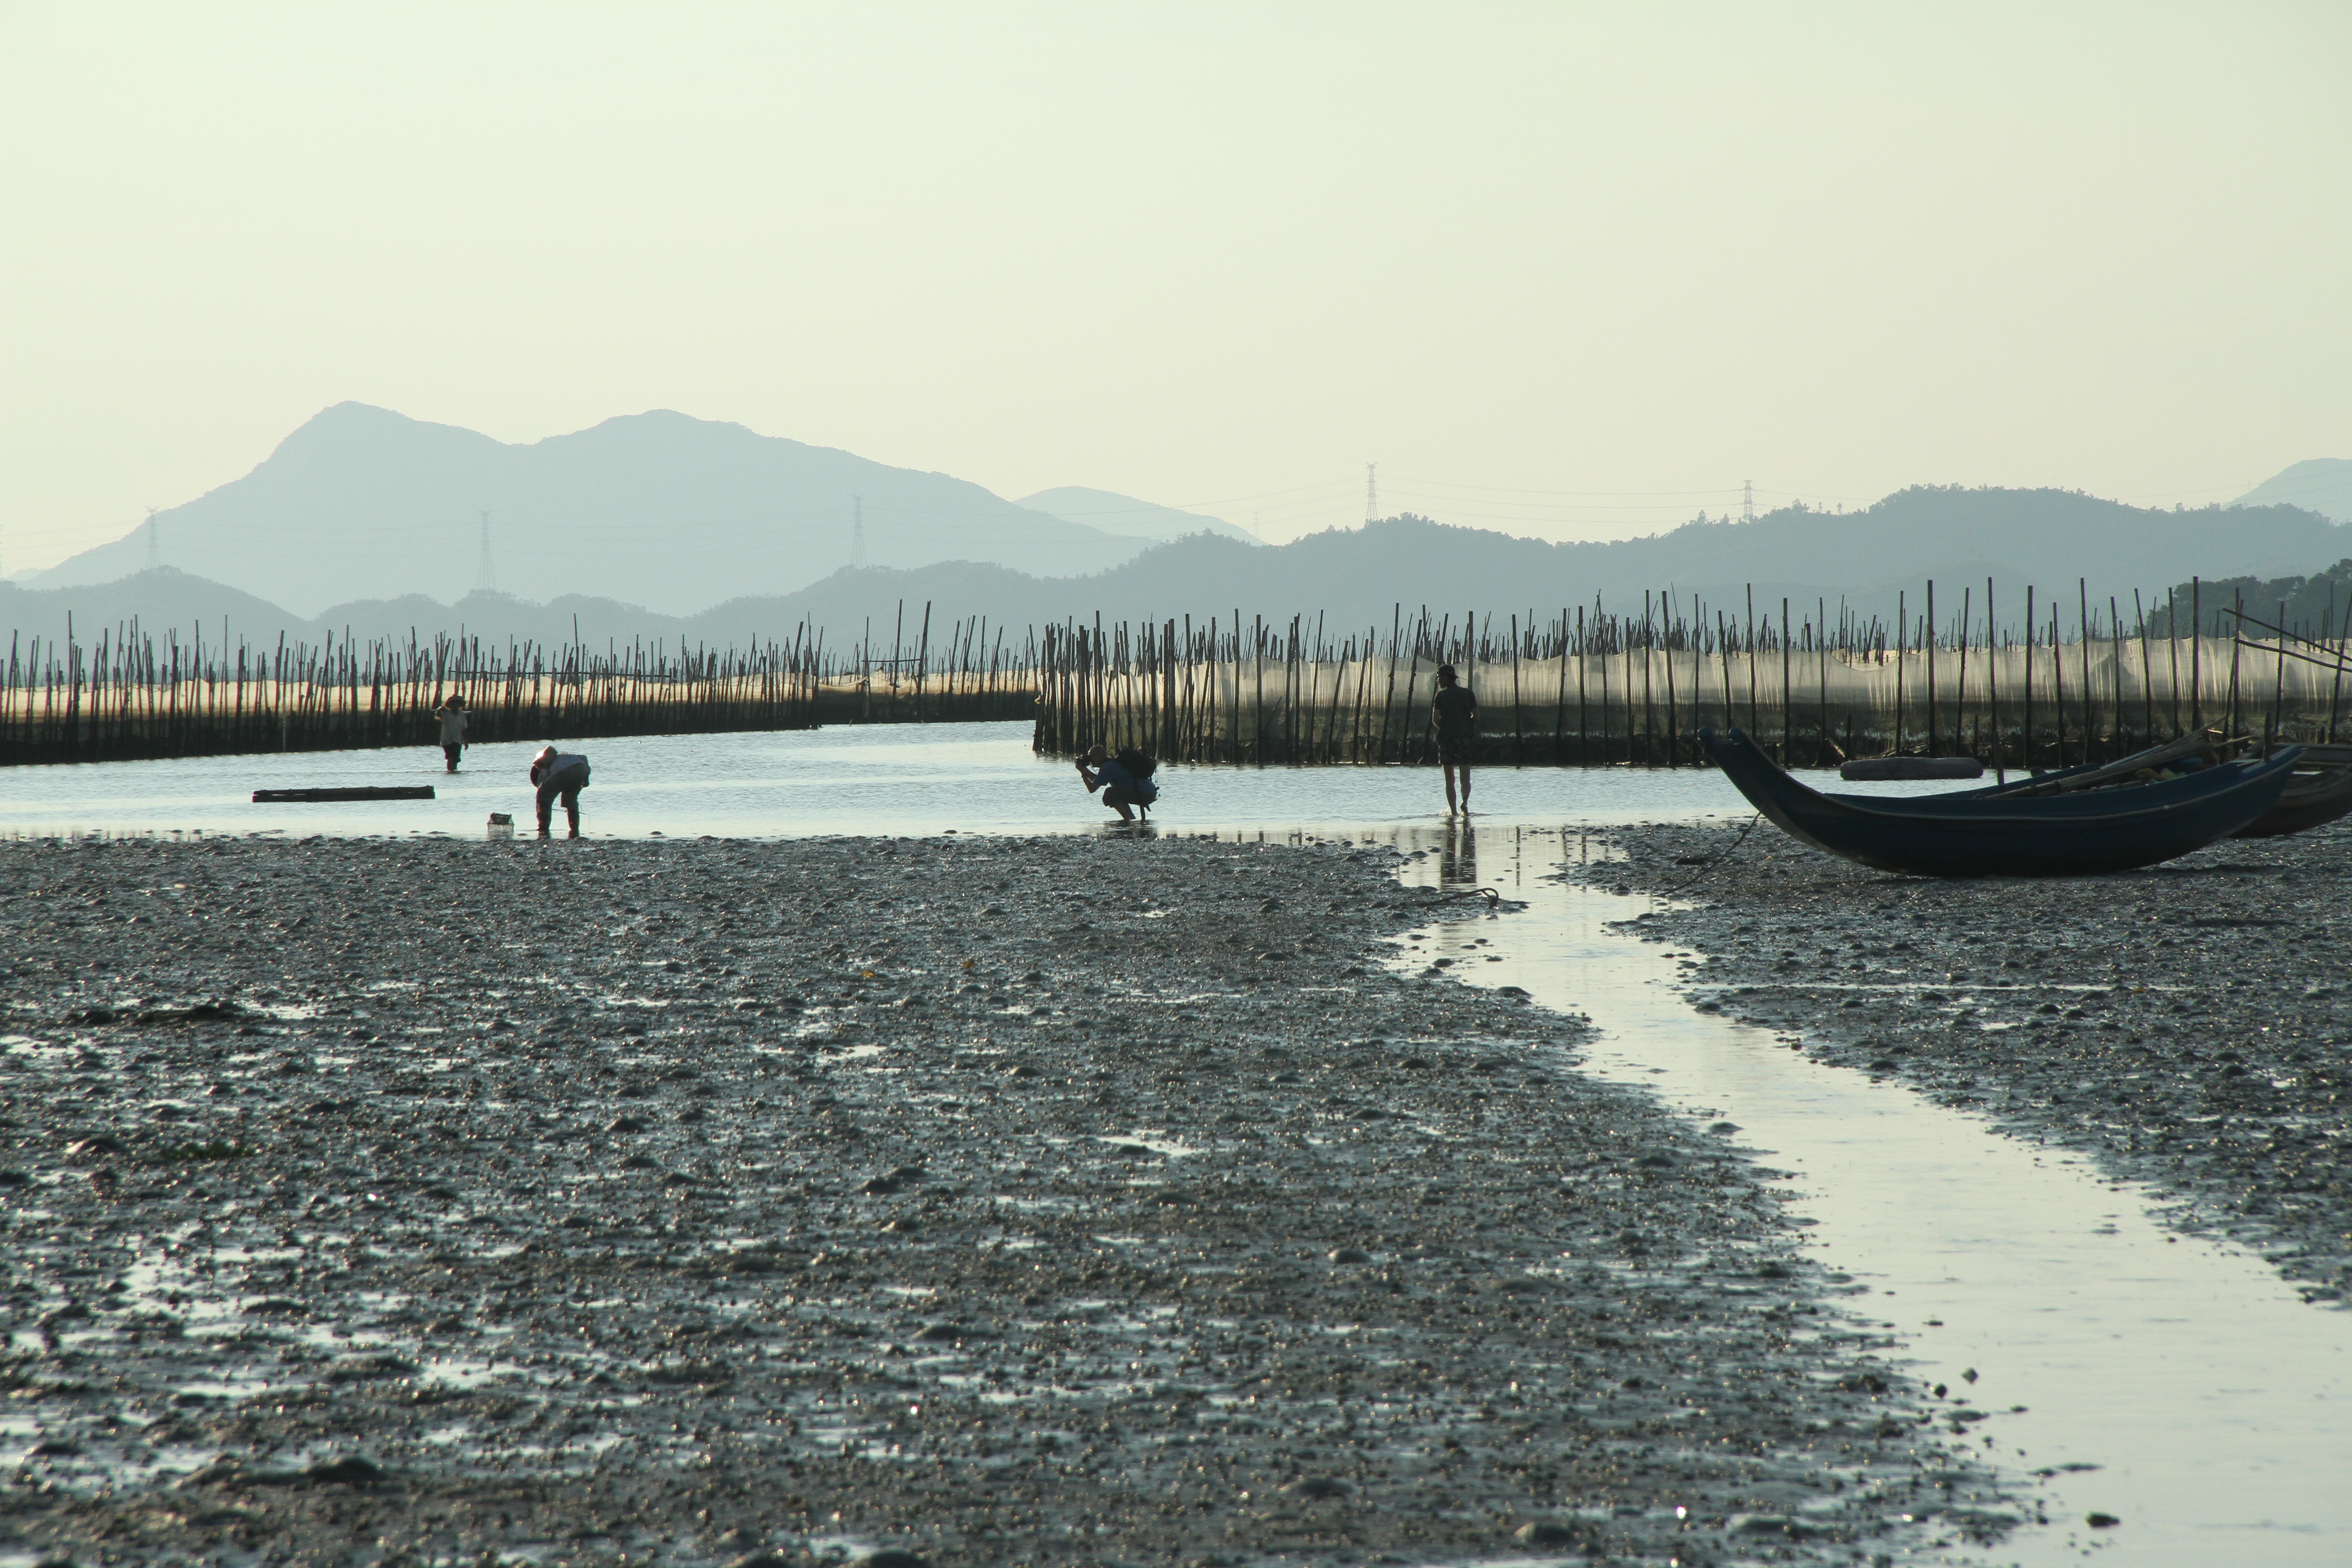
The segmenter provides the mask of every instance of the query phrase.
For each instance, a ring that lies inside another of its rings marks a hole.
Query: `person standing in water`
[[[1455,668],[1449,664],[1440,666],[1431,710],[1435,743],[1444,770],[1448,813],[1469,814],[1472,764],[1476,735],[1477,705],[1472,689],[1460,683]]]
[[[446,771],[455,773],[465,742],[465,731],[468,714],[462,696],[452,690],[436,712],[439,724],[440,745],[446,758]]]
[[[580,837],[579,794],[590,784],[590,766],[584,755],[559,753],[551,743],[532,759],[529,777],[537,787],[536,806],[539,837],[550,837],[553,804],[560,797],[567,815],[570,838]]]

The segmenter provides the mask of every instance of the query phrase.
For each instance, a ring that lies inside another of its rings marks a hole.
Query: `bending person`
[[[567,816],[570,837],[580,837],[579,794],[590,784],[590,765],[584,755],[559,753],[551,743],[533,758],[529,775],[537,788],[537,817],[539,837],[550,837],[552,805],[560,796]]]
[[[1098,743],[1076,761],[1077,771],[1089,795],[1100,789],[1104,805],[1116,812],[1123,822],[1137,820],[1133,810],[1145,810],[1156,800],[1157,787],[1152,781],[1157,761],[1137,748],[1123,748],[1115,757],[1108,755],[1105,747]]]

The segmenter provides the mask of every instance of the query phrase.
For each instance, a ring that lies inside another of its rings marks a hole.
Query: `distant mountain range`
[[[2284,505],[2187,510],[2144,510],[2070,491],[1913,488],[1861,510],[1832,514],[1795,505],[1745,521],[1694,522],[1647,539],[1554,544],[1407,517],[1263,548],[1200,535],[1153,549],[1120,566],[1078,580],[1041,580],[998,569],[947,563],[898,573],[841,573],[794,595],[724,603],[692,619],[692,634],[728,642],[806,617],[827,627],[835,646],[867,624],[889,626],[901,602],[947,616],[980,614],[1013,627],[1071,620],[1183,619],[1320,616],[1333,637],[1374,627],[1385,637],[1395,616],[1480,614],[1547,622],[1598,600],[1615,614],[1671,595],[1686,615],[1695,596],[1728,616],[1778,616],[1784,597],[1796,617],[1821,603],[1892,620],[1899,605],[1913,617],[1923,612],[1926,583],[1937,584],[1937,618],[1947,622],[1967,605],[1980,624],[1989,578],[2003,625],[2021,625],[2029,584],[2038,588],[2037,621],[2061,600],[2071,628],[2080,599],[2116,596],[2128,616],[2136,588],[2157,604],[2168,585],[2192,576],[2271,578],[2317,573],[2352,552],[2352,528]]]
[[[2238,507],[2284,504],[2315,511],[2340,523],[2352,523],[2352,459],[2321,458],[2295,463],[2231,503]]]
[[[428,596],[445,603],[486,582],[529,601],[582,593],[682,616],[739,593],[788,594],[854,563],[904,569],[949,560],[986,563],[1046,576],[1096,572],[1130,559],[1147,543],[1197,531],[1239,532],[1226,523],[1099,491],[1057,489],[1016,504],[973,484],[666,411],[614,418],[586,430],[521,446],[352,402],[312,417],[247,475],[25,581],[46,589],[113,582],[156,563],[232,586],[307,616],[362,594]]]
[[[365,637],[457,631],[552,644],[662,639],[738,646],[789,637],[805,621],[824,629],[828,647],[901,637],[911,653],[929,604],[935,647],[950,622],[982,615],[1017,642],[1031,626],[1069,619],[1221,620],[1321,616],[1334,637],[1376,626],[1384,637],[1395,614],[1530,616],[1540,623],[1599,599],[1619,613],[1670,593],[1685,615],[1696,595],[1713,611],[1778,617],[1783,597],[1795,616],[1822,601],[1891,619],[1899,602],[1916,617],[1928,578],[1937,583],[1937,620],[1948,623],[1967,602],[1979,625],[1989,577],[2005,626],[2021,622],[2027,584],[2038,587],[2037,621],[2054,601],[2071,629],[2079,605],[2078,578],[2095,607],[2113,595],[2129,617],[2136,589],[2158,606],[2166,587],[2191,577],[2266,580],[2316,574],[2352,554],[2352,528],[2287,504],[2179,510],[2145,510],[2069,491],[1912,488],[1859,511],[1830,513],[1793,505],[1747,522],[1695,522],[1653,537],[1602,543],[1549,543],[1406,517],[1266,547],[1215,531],[1181,537],[1087,576],[1049,576],[971,561],[838,570],[793,593],[730,597],[688,616],[656,613],[613,596],[573,595],[537,603],[509,595],[474,594],[449,606],[422,595],[345,602],[311,617],[166,568],[99,586],[0,586],[0,620],[27,635],[59,636],[69,610],[79,632],[139,617],[151,629],[204,625],[207,643],[227,630],[260,641],[352,632]]]
[[[896,613],[900,598],[1021,626],[1071,616],[1322,613],[1338,625],[1382,622],[1396,603],[1550,614],[1599,595],[1618,606],[1668,589],[1721,604],[1829,599],[1891,614],[1897,593],[1931,576],[1948,586],[1993,580],[2005,607],[2028,579],[2055,592],[2082,578],[2123,593],[2201,574],[2269,578],[2315,570],[2345,553],[2338,525],[2352,518],[2352,460],[2298,462],[2227,509],[2158,511],[2056,490],[1911,489],[1854,513],[1788,508],[1746,524],[1702,520],[1650,538],[1559,544],[1407,519],[1266,547],[1231,522],[1103,490],[1065,486],[1010,501],[971,483],[662,410],[611,419],[589,429],[524,445],[347,402],[309,420],[247,475],[21,583],[10,618],[19,627],[78,620],[283,626],[302,636],[345,624],[387,630],[458,625],[548,637],[579,620],[582,637],[705,636],[737,641],[809,615],[839,637]]]

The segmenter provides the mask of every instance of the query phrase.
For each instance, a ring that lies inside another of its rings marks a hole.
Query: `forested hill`
[[[2311,574],[2290,574],[2272,579],[2242,576],[2185,581],[2149,599],[2149,624],[2152,636],[2166,637],[2176,617],[2184,636],[2194,624],[2210,636],[2227,637],[2235,626],[2239,610],[2255,623],[2249,635],[2264,637],[2263,623],[2305,638],[2340,638],[2347,635],[2347,617],[2352,617],[2352,557]]]
[[[2004,623],[2021,619],[2027,584],[2075,601],[2078,579],[2097,597],[2156,592],[2191,575],[2308,574],[2352,551],[2352,529],[2290,506],[2174,511],[2136,508],[2070,491],[1913,488],[1863,510],[1837,513],[1794,506],[1747,521],[1696,521],[1648,539],[1557,545],[1404,516],[1264,549],[1201,536],[1158,547],[1119,567],[1085,578],[1049,581],[954,563],[900,573],[843,573],[781,601],[737,601],[696,616],[697,624],[730,632],[814,616],[841,635],[855,635],[869,616],[887,626],[899,600],[1018,625],[1075,619],[1168,619],[1322,614],[1328,626],[1388,628],[1396,613],[1533,615],[1542,621],[1600,597],[1612,610],[1639,609],[1645,592],[1745,615],[1751,588],[1759,614],[1826,601],[1891,617],[1899,599],[1917,615],[1928,579],[1937,582],[1939,620],[1960,610],[1964,590],[1979,617],[1989,576]]]

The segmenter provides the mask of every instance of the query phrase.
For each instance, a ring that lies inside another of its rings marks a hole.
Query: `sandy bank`
[[[2006,1516],[1882,1364],[1746,1163],[1645,1097],[1579,1078],[1575,1022],[1442,979],[1404,981],[1369,959],[1373,941],[1425,917],[1374,854],[1186,841],[1067,839],[788,842],[0,844],[8,1016],[0,1063],[11,1430],[0,1542],[147,1562],[268,1544],[278,1562],[377,1562],[529,1552],[546,1563],[914,1551],[933,1563],[1426,1562],[1549,1550],[1659,1560],[1836,1559],[2001,1527]]]
[[[1679,889],[1695,907],[1643,916],[1642,929],[1701,952],[1685,982],[1697,1005],[1785,1029],[1808,1050],[1844,1065],[1904,1078],[1940,1101],[1980,1110],[2021,1132],[2094,1152],[2114,1173],[2143,1179],[2180,1198],[2183,1226],[2219,1226],[2265,1254],[2314,1300],[2341,1302],[2352,1281],[2352,829],[2342,826],[2283,839],[2226,843],[2141,873],[2084,879],[1934,881],[1878,874],[1803,847],[1763,823],[1735,847],[1738,823],[1726,827],[1654,826],[1611,831],[1628,860],[1592,868],[1594,879],[1647,891]]]

